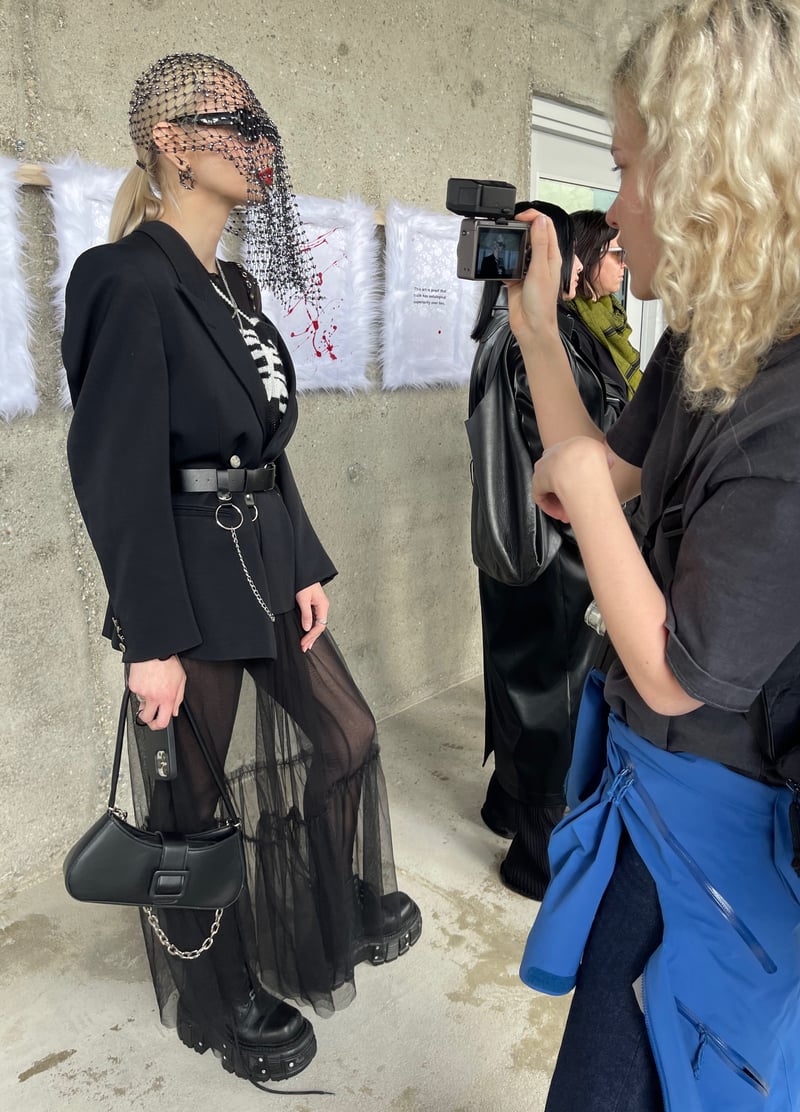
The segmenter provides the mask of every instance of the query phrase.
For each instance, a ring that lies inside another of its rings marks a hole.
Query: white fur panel
[[[5,420],[34,413],[38,406],[35,368],[29,345],[31,303],[23,271],[23,236],[21,224],[19,185],[17,180],[18,162],[8,158],[0,157],[0,257],[4,261],[0,273],[0,301],[2,308],[0,315],[0,416]]]
[[[56,164],[46,167],[52,184],[50,194],[58,253],[58,263],[52,279],[53,298],[59,329],[63,328],[64,316],[64,293],[71,269],[79,255],[91,247],[107,241],[110,217],[115,195],[127,171],[109,170],[101,166],[88,163],[73,155]],[[61,403],[69,406],[69,397],[63,367],[61,373]]]
[[[460,222],[459,217],[439,215],[393,201],[386,210],[386,265],[382,339],[383,385],[390,389],[409,386],[421,387],[436,384],[460,384],[468,381],[475,348],[469,337],[478,304],[479,284],[460,280],[456,276],[456,252]]]
[[[314,261],[314,271],[319,277],[320,302],[318,311],[300,299],[285,310],[266,290],[262,291],[265,311],[278,327],[293,357],[299,390],[363,390],[369,388],[367,368],[375,353],[380,302],[379,289],[379,247],[375,232],[374,210],[355,196],[339,201],[300,195],[298,207],[307,237],[306,242]]]

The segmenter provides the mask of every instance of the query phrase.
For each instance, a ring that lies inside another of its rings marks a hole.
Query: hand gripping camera
[[[457,253],[457,274],[459,278],[474,280],[517,280],[524,277],[529,259],[529,224],[513,220],[516,197],[516,188],[507,182],[462,178],[449,178],[447,187],[446,206],[448,210],[465,217],[461,224]]]

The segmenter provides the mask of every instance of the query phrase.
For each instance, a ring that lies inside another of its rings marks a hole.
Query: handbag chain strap
[[[143,911],[157,939],[170,955],[185,960],[196,960],[205,952],[210,949],[219,930],[224,909],[220,907],[216,909],[214,918],[208,935],[198,948],[188,951],[183,951],[179,949],[171,942],[161,926],[151,906],[144,906]]]

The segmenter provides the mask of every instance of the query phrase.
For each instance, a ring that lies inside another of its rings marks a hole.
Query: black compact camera
[[[507,182],[462,178],[449,178],[447,186],[446,208],[450,211],[465,217],[461,224],[457,253],[457,277],[472,280],[517,280],[524,277],[529,259],[529,224],[513,220],[516,197],[516,188]]]

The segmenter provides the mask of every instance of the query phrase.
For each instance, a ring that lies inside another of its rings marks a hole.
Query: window
[[[598,114],[534,96],[532,120],[531,169],[531,195],[557,204],[569,212],[586,208],[608,209],[616,195],[617,180],[613,172],[610,151],[611,134],[606,120]],[[627,290],[627,276],[621,292],[632,329],[632,342],[640,350],[642,366],[646,363],[664,327],[660,302],[640,302]]]

